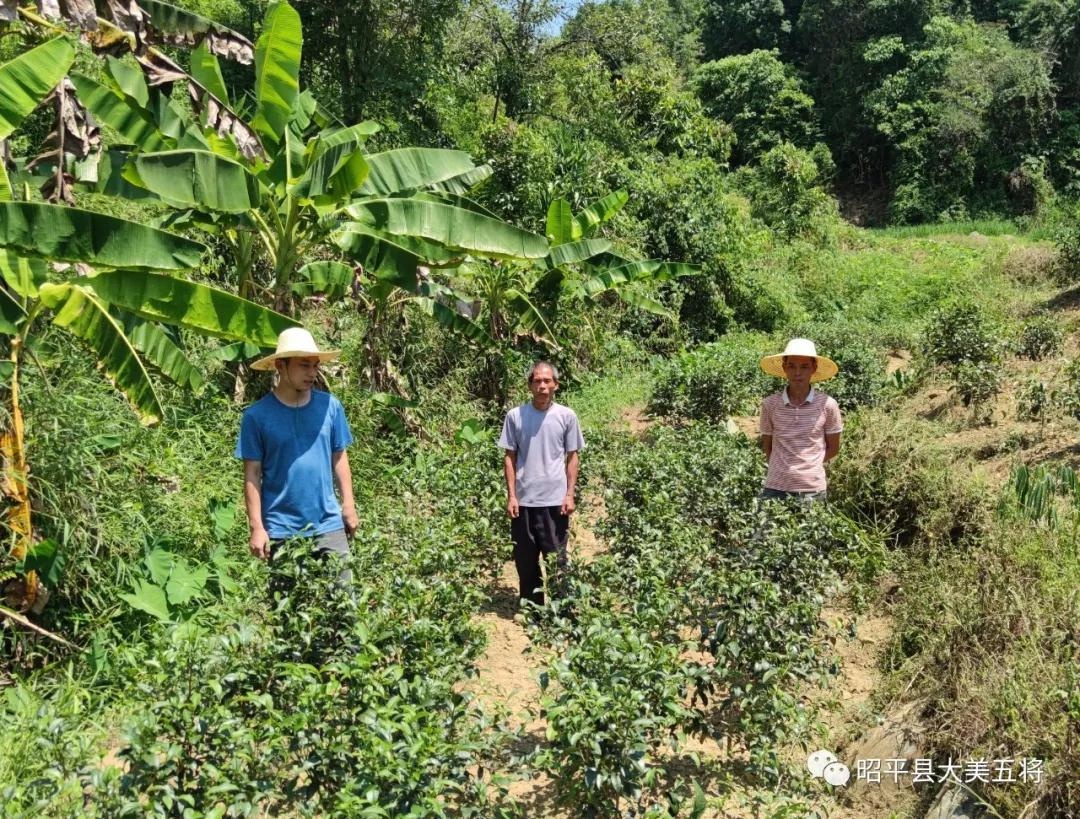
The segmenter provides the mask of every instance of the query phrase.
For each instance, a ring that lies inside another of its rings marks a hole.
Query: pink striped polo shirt
[[[842,432],[842,418],[837,402],[831,397],[811,389],[806,399],[798,407],[790,403],[786,386],[783,391],[770,395],[763,401],[760,420],[760,434],[772,436],[772,449],[764,487],[783,491],[816,492],[825,490],[827,486],[824,467],[825,435]]]

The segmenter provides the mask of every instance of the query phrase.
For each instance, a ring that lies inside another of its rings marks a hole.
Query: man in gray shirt
[[[558,569],[562,572],[568,565],[567,548],[569,517],[575,507],[574,497],[579,465],[579,451],[585,446],[578,420],[573,410],[554,402],[554,395],[559,385],[557,372],[551,364],[541,361],[533,364],[528,373],[528,384],[533,400],[510,410],[505,419],[498,445],[504,450],[504,473],[508,491],[507,511],[510,518],[515,562],[519,577],[519,595],[543,606],[544,596],[540,561],[541,555],[556,554]]]

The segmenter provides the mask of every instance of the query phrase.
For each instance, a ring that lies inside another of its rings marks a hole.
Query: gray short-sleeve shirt
[[[530,402],[511,409],[506,417],[498,444],[501,449],[517,452],[515,490],[519,505],[531,507],[560,506],[566,496],[567,486],[565,463],[566,455],[584,448],[584,442],[576,414],[568,408],[554,402],[544,411],[537,410]]]

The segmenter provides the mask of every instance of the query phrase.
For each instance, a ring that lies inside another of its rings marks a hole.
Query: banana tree
[[[212,21],[159,0],[42,0],[38,3],[21,3],[16,0],[0,0],[0,30],[18,22],[16,33],[25,34],[28,29],[31,37],[45,35],[76,36],[98,55],[130,55],[157,89],[168,89],[175,80],[183,80],[194,107],[204,113],[204,121],[218,133],[230,135],[249,152],[255,152],[257,141],[252,134],[244,132],[244,125],[205,85],[201,84],[157,47],[162,44],[193,47],[246,64],[253,62],[254,46],[243,36]],[[85,109],[73,84],[64,75],[72,60],[66,59],[43,65],[42,80],[48,77],[56,115],[54,129],[45,142],[44,150],[30,161],[26,168],[49,171],[41,190],[46,199],[74,204],[74,183],[78,180],[96,180],[103,153],[99,131]],[[0,189],[7,190],[5,167]],[[57,66],[65,66],[57,77]]]
[[[297,284],[307,281],[300,262],[307,256],[325,254],[332,232],[348,221],[355,261],[372,273],[399,272],[395,255],[398,250],[420,250],[417,259],[433,256],[432,263],[452,267],[470,254],[541,259],[549,250],[544,238],[519,229],[462,202],[458,193],[491,173],[459,151],[411,147],[366,154],[365,142],[379,130],[376,123],[364,122],[345,127],[328,123],[310,94],[299,87],[302,35],[299,15],[287,2],[271,3],[254,51],[255,75],[252,115],[245,133],[254,134],[258,150],[250,152],[238,140],[165,105],[155,104],[153,91],[139,74],[118,60],[107,60],[105,82],[76,74],[72,79],[86,107],[132,145],[112,153],[110,170],[103,183],[152,196],[175,210],[171,224],[189,224],[222,237],[235,259],[239,294],[293,310]],[[203,46],[193,50],[191,75],[222,104],[230,106],[216,56]],[[422,298],[414,267],[407,279],[413,295]]]
[[[95,357],[104,375],[124,395],[146,425],[160,422],[163,412],[151,371],[197,391],[203,384],[202,376],[179,344],[162,329],[165,324],[206,335],[271,347],[280,331],[294,324],[289,318],[215,288],[174,276],[197,265],[205,248],[199,243],[159,229],[94,212],[50,204],[0,201],[0,341],[8,354],[0,372],[6,382],[10,425],[0,436],[0,453],[3,459],[3,491],[8,500],[7,526],[11,539],[11,554],[15,561],[24,561],[34,539],[20,398],[20,379],[29,340],[46,320],[79,339]],[[32,605],[39,589],[32,575],[17,591],[22,608]]]
[[[674,314],[642,290],[644,285],[699,274],[698,266],[657,260],[630,260],[612,252],[612,242],[596,235],[600,227],[612,219],[629,200],[626,191],[615,191],[574,214],[568,201],[556,198],[548,208],[546,226],[549,252],[539,260],[473,263],[463,269],[457,296],[471,301],[474,316],[494,342],[487,357],[484,393],[491,399],[504,402],[506,379],[504,350],[523,340],[555,350],[560,346],[556,333],[560,309],[574,310],[576,322],[584,319],[583,305],[612,294],[633,308],[642,309],[675,321]]]

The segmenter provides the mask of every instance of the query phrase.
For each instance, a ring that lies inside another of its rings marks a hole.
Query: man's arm
[[[825,450],[824,461],[828,462],[838,454],[840,447],[841,432],[834,433],[825,433],[825,440],[826,446]]]
[[[766,462],[768,462],[771,456],[773,441],[773,436],[771,435],[761,434],[759,438],[759,443],[761,448],[765,455]]]
[[[517,455],[516,451],[510,450],[504,450],[504,476],[507,488],[507,513],[510,518],[517,518],[519,513],[519,507],[518,500],[516,496],[516,463]]]
[[[252,554],[260,559],[266,559],[269,555],[269,537],[263,525],[261,513],[261,491],[262,469],[261,461],[244,459],[244,496],[250,532],[249,547]]]
[[[575,511],[575,492],[579,469],[579,451],[574,451],[567,454],[565,464],[567,483],[567,492],[561,507],[561,514],[568,515]]]
[[[346,536],[352,538],[358,527],[358,518],[355,507],[351,471],[347,453],[344,449],[331,454],[333,475],[341,498],[342,515]]]

